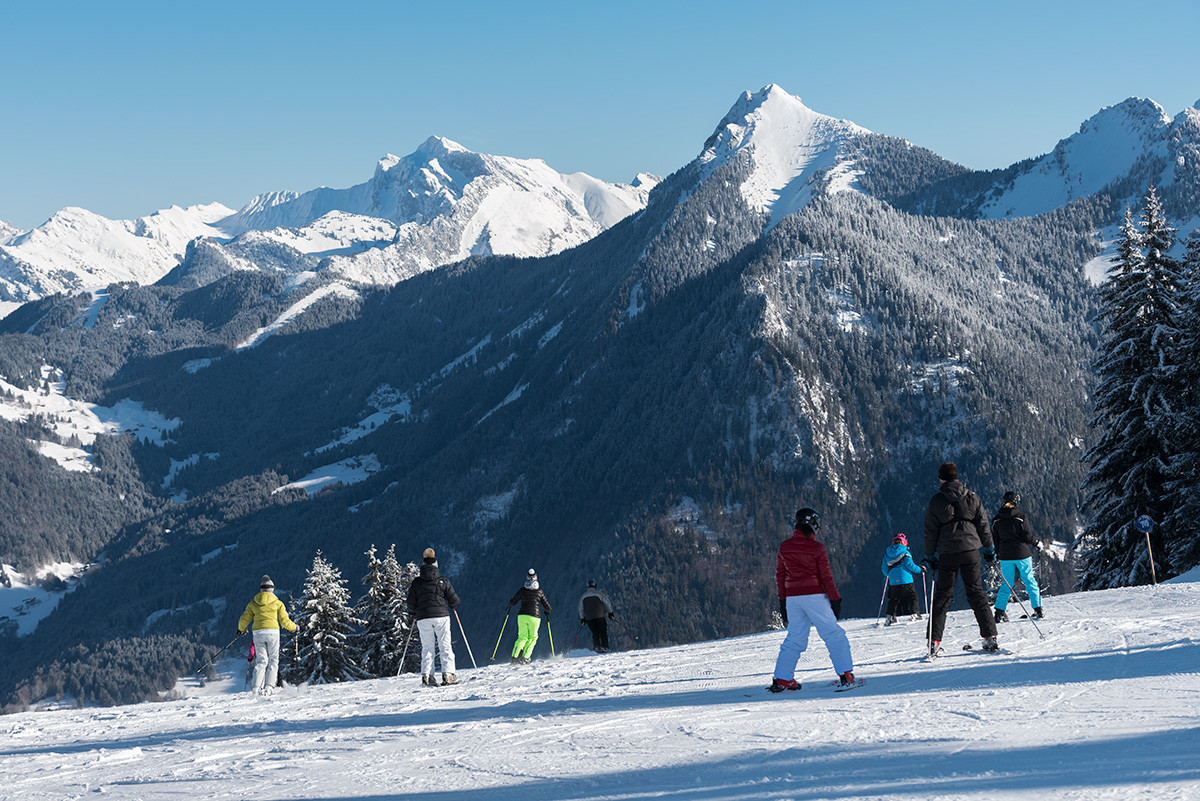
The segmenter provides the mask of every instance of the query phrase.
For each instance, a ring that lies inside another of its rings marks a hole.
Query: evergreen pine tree
[[[368,675],[379,677],[396,676],[407,630],[404,625],[407,614],[404,595],[400,592],[402,570],[396,561],[393,544],[382,561],[377,559],[374,545],[368,552],[368,573],[362,580],[367,589],[354,610],[355,615],[363,621],[363,629],[352,637],[352,650],[358,663]]]
[[[349,605],[350,593],[339,571],[327,562],[318,550],[307,576],[298,614],[295,620],[298,627],[295,655],[285,671],[285,678],[292,683],[308,683],[321,684],[348,681],[367,677],[354,659],[348,642],[353,626],[362,624]]]
[[[407,647],[403,660],[403,664],[399,670],[400,673],[415,673],[421,671],[421,648],[414,617],[408,609],[406,602],[410,586],[413,580],[420,576],[420,567],[413,562],[408,562],[400,571],[399,591],[400,603],[396,619],[400,627],[399,633],[403,635],[404,643]],[[399,650],[395,655],[397,662],[402,658]]]
[[[1164,534],[1166,555],[1175,572],[1182,573],[1200,564],[1200,360],[1194,357],[1200,351],[1200,228],[1188,237],[1185,257],[1180,272],[1178,355],[1172,398],[1174,404],[1172,428],[1175,434],[1177,450],[1171,462],[1171,477],[1167,484],[1169,508]]]
[[[1144,537],[1133,527],[1134,518],[1145,513],[1159,523],[1151,539],[1158,576],[1167,575],[1161,530],[1166,510],[1165,491],[1172,448],[1169,435],[1170,389],[1178,287],[1178,267],[1168,255],[1174,232],[1167,224],[1153,186],[1147,193],[1143,215],[1137,225],[1127,209],[1119,243],[1119,258],[1109,270],[1109,281],[1101,288],[1103,337],[1094,366],[1102,380],[1094,396],[1095,416],[1089,425],[1100,430],[1100,440],[1084,455],[1091,468],[1084,485],[1091,517],[1076,545],[1081,552],[1080,588],[1092,589],[1150,583],[1152,572]]]

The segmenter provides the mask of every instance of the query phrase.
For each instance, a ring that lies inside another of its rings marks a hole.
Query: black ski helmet
[[[808,528],[815,532],[819,527],[819,515],[817,511],[809,507],[805,507],[797,510],[795,520],[795,529]]]

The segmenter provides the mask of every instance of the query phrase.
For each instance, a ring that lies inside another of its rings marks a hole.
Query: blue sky
[[[560,172],[584,171],[609,181],[629,181],[640,170],[666,175],[690,160],[740,93],[775,82],[820,112],[907,139],[972,168],[993,168],[1048,151],[1099,109],[1135,95],[1156,99],[1172,115],[1200,99],[1200,2],[1153,2],[778,2],[456,2],[226,3],[42,2],[7,0],[0,10],[0,218],[29,229],[65,205],[81,206],[114,219],[141,216],[163,207],[217,201],[236,208],[264,190],[350,186],[368,179],[383,153],[408,154],[431,134],[446,136],[480,152],[543,159]]]

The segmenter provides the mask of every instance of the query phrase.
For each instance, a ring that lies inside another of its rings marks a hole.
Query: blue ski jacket
[[[909,549],[902,544],[894,543],[888,547],[881,565],[882,571],[888,578],[889,585],[911,584],[914,580],[912,576],[921,574],[921,570],[912,559]]]

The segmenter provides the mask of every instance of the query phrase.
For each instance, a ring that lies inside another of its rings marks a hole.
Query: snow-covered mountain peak
[[[1171,117],[1161,105],[1151,99],[1136,97],[1131,97],[1120,103],[1103,108],[1080,125],[1078,136],[1088,136],[1111,137],[1116,135],[1131,136],[1152,136],[1171,122]],[[1076,138],[1075,135],[1063,143]]]
[[[745,92],[735,103],[706,142],[699,160],[707,176],[720,166],[747,153],[751,161],[751,173],[740,189],[750,207],[770,212],[770,225],[803,207],[811,196],[813,179],[818,171],[829,171],[848,166],[847,144],[851,138],[870,131],[849,121],[833,118],[811,110],[797,97],[772,84],[755,93]]]
[[[981,208],[984,217],[1033,216],[1058,208],[1077,198],[1094,194],[1115,180],[1128,174],[1139,160],[1149,156],[1166,157],[1172,121],[1165,109],[1153,100],[1134,97],[1102,109],[1083,123],[1077,133],[1059,142],[1052,152],[1034,161],[1031,166]]]
[[[0,245],[8,244],[14,238],[24,233],[24,231],[3,220],[0,220]]]

